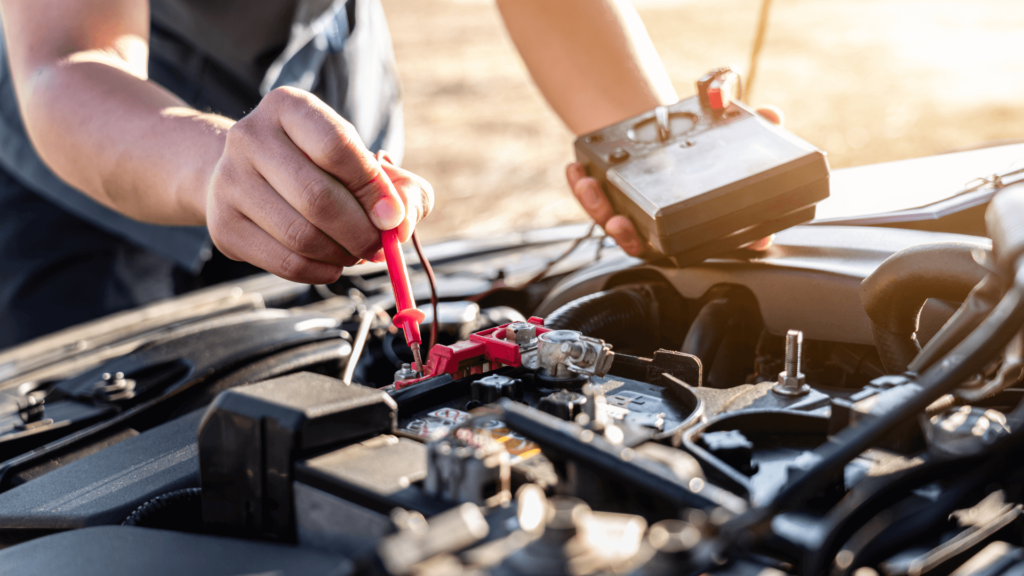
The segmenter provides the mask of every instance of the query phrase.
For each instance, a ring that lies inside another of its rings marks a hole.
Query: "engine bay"
[[[784,230],[766,252],[728,255],[683,268],[629,257],[603,237],[572,227],[428,246],[440,302],[430,307],[424,270],[413,265],[412,280],[434,342],[420,367],[393,324],[394,300],[382,265],[355,266],[333,286],[308,287],[262,275],[82,325],[0,353],[0,552],[11,573],[150,574],[681,574],[1011,574],[1024,568],[1019,457],[1024,342],[1014,263],[1023,245],[1013,227],[993,218],[989,238],[942,231],[813,223]],[[1013,214],[1015,196],[1006,193],[1001,214]]]

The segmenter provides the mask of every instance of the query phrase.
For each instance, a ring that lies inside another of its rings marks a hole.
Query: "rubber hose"
[[[891,374],[902,374],[921,350],[916,336],[921,311],[928,298],[935,298],[963,302],[974,287],[985,277],[987,270],[974,259],[973,250],[988,248],[982,244],[962,242],[947,242],[912,247],[898,252],[888,258],[862,282],[860,289],[861,301],[870,320],[875,343],[886,371]]]
[[[713,300],[703,306],[691,324],[681,348],[682,352],[696,356],[700,359],[705,375],[711,375],[713,363],[721,344],[740,315],[741,309],[738,303],[727,295]]]
[[[203,527],[201,496],[201,488],[186,488],[170,492],[156,497],[146,502],[137,508],[123,521],[122,525],[165,529],[186,532],[201,532]]]
[[[545,328],[576,330],[586,335],[614,342],[622,342],[626,339],[635,338],[646,340],[653,334],[657,334],[657,323],[656,304],[651,290],[645,287],[630,287],[598,292],[569,302],[548,315],[545,321]]]
[[[946,354],[959,342],[975,329],[993,309],[1006,289],[1005,279],[995,274],[990,274],[974,288],[964,303],[935,335],[907,367],[908,372],[921,373]]]

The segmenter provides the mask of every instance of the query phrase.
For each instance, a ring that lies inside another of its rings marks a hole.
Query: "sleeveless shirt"
[[[151,0],[150,77],[197,109],[210,110],[237,120],[256,106],[264,93],[278,86],[296,86],[313,92],[352,123],[370,150],[385,148],[398,160],[404,147],[400,93],[388,29],[379,0]],[[171,260],[185,270],[196,273],[211,256],[211,244],[206,227],[174,227],[153,225],[135,221],[107,208],[63,182],[44,165],[27,137],[15,97],[5,47],[0,41],[0,167],[26,188],[71,214],[111,234]],[[0,213],[0,228],[6,219],[26,216]],[[46,214],[31,215],[45,228]],[[60,231],[42,229],[40,234],[54,234]]]

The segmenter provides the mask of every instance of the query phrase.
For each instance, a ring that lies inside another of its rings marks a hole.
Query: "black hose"
[[[902,374],[921,350],[916,335],[921,311],[927,299],[934,298],[964,302],[971,290],[987,275],[987,270],[974,260],[974,251],[986,247],[980,244],[961,242],[946,242],[912,247],[898,252],[888,258],[862,282],[860,292],[865,311],[869,317],[876,346],[886,371],[891,374]]]
[[[658,323],[656,302],[652,290],[646,286],[630,286],[596,293],[576,299],[562,306],[547,316],[545,320],[545,328],[576,330],[586,335],[614,342],[624,342],[630,339],[649,340],[652,332],[656,333]]]
[[[729,334],[733,327],[741,317],[742,307],[735,299],[727,295],[713,300],[703,306],[691,324],[681,348],[682,352],[696,356],[700,359],[705,374],[710,376],[715,358],[722,343]]]
[[[723,539],[715,544],[720,547],[739,542],[754,542],[768,531],[772,516],[784,510],[789,510],[811,498],[830,479],[841,472],[846,464],[902,423],[915,417],[936,399],[952,390],[984,366],[986,362],[1009,342],[1024,324],[1024,259],[1017,261],[1014,282],[1003,298],[981,325],[954,348],[947,357],[958,359],[953,362],[937,362],[913,381],[920,389],[902,403],[890,407],[886,412],[864,419],[856,425],[845,428],[833,437],[831,441],[815,451],[818,462],[786,485],[771,501],[731,520],[723,528]]]
[[[995,274],[990,274],[980,283],[972,291],[964,303],[945,324],[929,341],[907,367],[907,371],[914,373],[921,373],[946,354],[958,343],[978,326],[997,304],[1006,287],[1004,278]]]
[[[156,497],[146,502],[137,508],[123,521],[121,525],[164,529],[187,532],[201,532],[203,528],[201,497],[201,488],[186,488],[170,492]]]

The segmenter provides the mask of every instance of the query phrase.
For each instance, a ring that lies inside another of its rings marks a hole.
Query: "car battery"
[[[773,124],[739,101],[739,76],[727,68],[713,71],[698,80],[698,95],[669,106],[663,106],[576,139],[576,158],[603,187],[616,211],[629,217],[654,251],[673,258],[678,266],[688,265],[737,248],[784,229],[814,219],[816,204],[829,196],[829,168],[823,152],[781,127]]]

